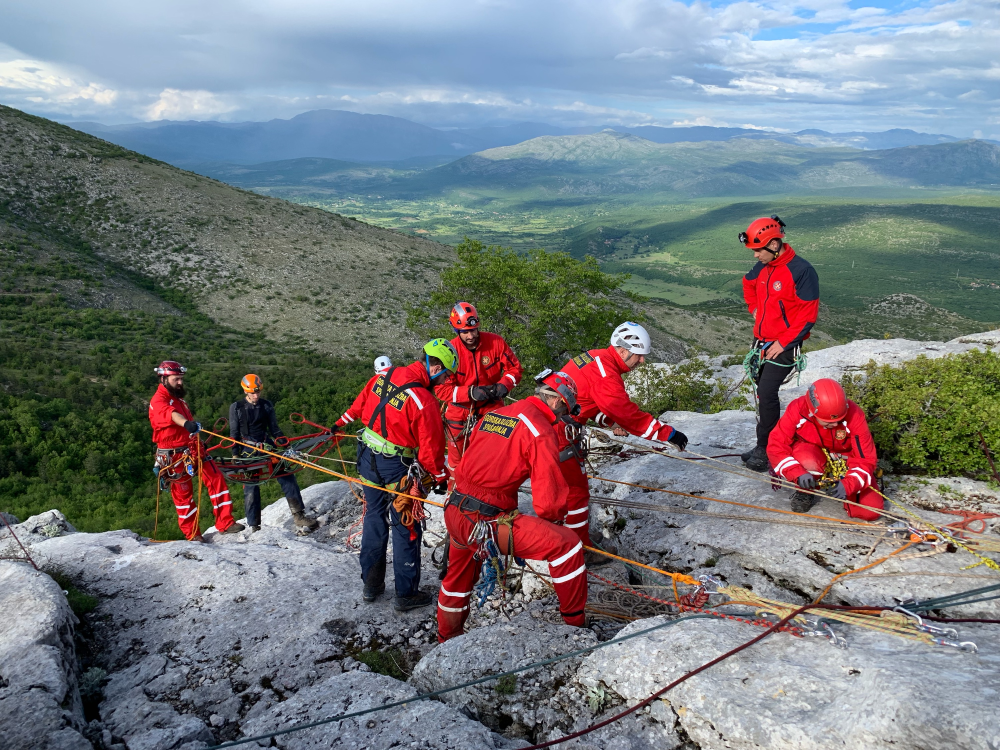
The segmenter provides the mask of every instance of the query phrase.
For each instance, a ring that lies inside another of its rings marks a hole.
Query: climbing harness
[[[764,351],[774,342],[762,341],[757,341],[744,358],[743,366],[746,377],[753,385],[753,389],[756,401],[757,384],[765,364],[769,364],[790,369],[782,384],[789,382],[792,376],[796,375],[796,385],[800,384],[801,373],[807,368],[808,358],[801,350],[801,346],[797,346],[793,351],[794,357],[792,363],[781,363],[764,358]]]

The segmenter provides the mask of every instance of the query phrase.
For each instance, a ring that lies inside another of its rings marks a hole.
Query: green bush
[[[367,665],[374,672],[388,676],[404,682],[409,676],[405,670],[407,659],[400,649],[393,647],[384,651],[372,650],[361,651],[355,657],[358,661]]]
[[[728,409],[751,409],[746,397],[749,385],[726,386],[712,379],[712,369],[701,359],[692,359],[681,364],[667,367],[658,367],[648,364],[639,367],[625,376],[626,386],[633,399],[643,410],[655,415],[668,411],[690,411],[706,413],[714,413]]]
[[[845,375],[842,382],[849,397],[865,411],[880,457],[903,469],[939,475],[967,475],[987,477],[989,467],[980,436],[995,455],[1000,451],[1000,356],[990,352],[971,351],[965,354],[933,359],[922,356],[898,366],[878,365],[871,361],[858,373]]]
[[[560,367],[571,357],[591,348],[605,345],[614,327],[623,321],[640,317],[621,288],[628,275],[610,275],[601,271],[593,257],[580,261],[565,253],[550,253],[540,249],[522,255],[509,248],[489,246],[467,238],[456,247],[458,261],[441,273],[441,288],[432,292],[428,302],[409,310],[408,325],[423,335],[455,336],[447,321],[450,310],[457,301],[468,301],[475,305],[486,330],[502,335],[511,346],[524,366],[526,375],[532,375],[546,367]]]

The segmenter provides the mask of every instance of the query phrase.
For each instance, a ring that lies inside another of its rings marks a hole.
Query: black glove
[[[674,429],[669,438],[668,437],[668,442],[673,444],[678,447],[682,451],[684,451],[689,441],[686,435],[682,432],[680,430]]]
[[[473,386],[469,390],[469,397],[472,401],[481,402],[492,400],[492,394],[489,387]]]
[[[842,482],[838,481],[836,485],[828,489],[827,493],[829,496],[842,501],[847,499],[847,495],[846,490]]]
[[[443,495],[447,493],[447,487],[448,483],[447,480],[442,480],[436,484],[433,488],[433,492],[436,494]]]
[[[498,383],[491,387],[494,389],[494,397],[500,400],[504,399],[509,393],[509,388],[505,385],[501,383]]]
[[[198,433],[201,429],[200,423],[194,421],[186,420],[183,426],[191,435]]]
[[[797,478],[796,482],[800,488],[808,490],[814,490],[817,485],[816,479],[810,472],[806,472]]]

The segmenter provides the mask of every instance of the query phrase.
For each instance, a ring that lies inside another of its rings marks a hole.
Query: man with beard
[[[458,372],[445,383],[435,388],[435,394],[446,406],[444,416],[448,450],[447,459],[449,468],[453,473],[458,466],[471,435],[472,427],[482,414],[503,406],[505,396],[519,384],[522,373],[521,364],[503,336],[480,330],[480,320],[475,307],[469,303],[459,301],[451,310],[449,321],[456,335],[451,341],[458,354]]]
[[[154,371],[160,378],[160,384],[149,405],[149,418],[153,431],[152,440],[157,445],[156,468],[171,479],[170,488],[178,516],[179,528],[187,540],[203,541],[198,525],[197,507],[193,500],[193,477],[197,476],[205,486],[212,505],[216,529],[223,534],[236,533],[244,530],[244,526],[235,522],[232,516],[230,494],[223,475],[211,461],[197,435],[201,428],[184,400],[186,394],[183,383],[186,368],[175,361],[162,361]]]

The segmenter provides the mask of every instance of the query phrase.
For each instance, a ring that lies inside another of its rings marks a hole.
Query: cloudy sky
[[[470,126],[531,120],[569,125],[709,124],[797,130],[811,127],[837,131],[899,127],[956,135],[1000,138],[1000,1],[778,0],[703,3],[668,0],[409,0],[89,0],[2,0],[0,15],[0,103],[61,120],[87,119],[110,123],[166,119],[264,120],[322,108],[397,115],[435,126]]]

